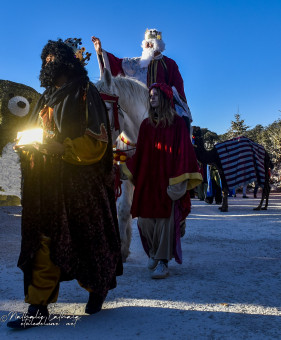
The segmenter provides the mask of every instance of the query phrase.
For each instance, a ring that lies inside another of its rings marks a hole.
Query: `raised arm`
[[[94,45],[94,47],[96,51],[97,54],[100,55],[102,54],[102,50],[101,43],[100,39],[94,36],[93,35],[91,39]]]
[[[124,74],[122,66],[122,59],[116,57],[112,54],[102,49],[101,41],[98,37],[92,36],[91,41],[92,39],[97,55],[100,69],[101,77],[103,73],[103,69],[106,68],[110,71],[113,76],[115,76],[120,75],[118,74],[125,75]]]

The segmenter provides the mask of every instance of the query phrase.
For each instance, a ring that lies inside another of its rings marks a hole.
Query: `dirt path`
[[[104,311],[94,316],[85,316],[84,311],[87,294],[75,281],[62,283],[58,303],[49,307],[52,315],[62,315],[59,325],[14,332],[8,329],[4,321],[9,312],[18,312],[27,310],[23,300],[22,273],[16,266],[20,243],[20,207],[0,207],[0,316],[3,320],[0,324],[0,339],[13,338],[21,339],[33,336],[37,339],[61,339],[66,336],[75,339],[171,339],[281,339],[281,288],[281,194],[271,194],[269,210],[257,212],[252,210],[258,203],[258,199],[229,198],[229,213],[220,213],[216,205],[209,205],[196,199],[192,200],[192,212],[188,218],[186,234],[182,240],[183,256],[184,261],[181,266],[172,261],[170,265],[171,276],[164,280],[152,280],[146,268],[147,260],[140,243],[135,220],[133,227],[133,238],[130,257],[124,267],[124,275],[118,279],[118,287],[110,293],[104,305]],[[67,325],[66,315],[72,316],[72,325]]]

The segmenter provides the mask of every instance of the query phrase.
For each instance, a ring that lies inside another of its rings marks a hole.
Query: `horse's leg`
[[[129,250],[131,241],[132,231],[132,217],[130,213],[131,206],[132,202],[133,190],[133,186],[128,180],[124,180],[122,186],[122,194],[118,201],[118,220],[120,233],[121,243],[121,249],[122,259],[125,263],[128,256],[130,252]]]
[[[266,202],[264,208],[261,209],[263,210],[267,210],[269,197],[270,192],[271,188],[268,184],[268,187],[266,189],[265,198]]]
[[[253,210],[257,211],[262,210],[262,206],[265,196],[265,188],[263,188],[262,191],[262,197],[260,202],[258,206],[259,207],[254,208]]]
[[[223,195],[222,200],[222,206],[218,208],[223,212],[228,212],[228,195],[229,189],[227,188],[223,188],[222,191]]]

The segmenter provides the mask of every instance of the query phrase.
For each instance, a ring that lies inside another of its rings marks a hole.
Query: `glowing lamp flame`
[[[27,130],[20,132],[18,132],[17,137],[17,141],[18,139],[17,145],[25,145],[37,143],[42,143],[43,141],[43,129],[39,128],[35,129]]]

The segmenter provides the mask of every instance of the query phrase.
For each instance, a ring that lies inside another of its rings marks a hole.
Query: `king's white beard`
[[[153,48],[143,48],[142,57],[141,55],[140,62],[140,66],[141,68],[145,68],[148,67],[149,63],[150,63],[154,56],[155,49]]]

